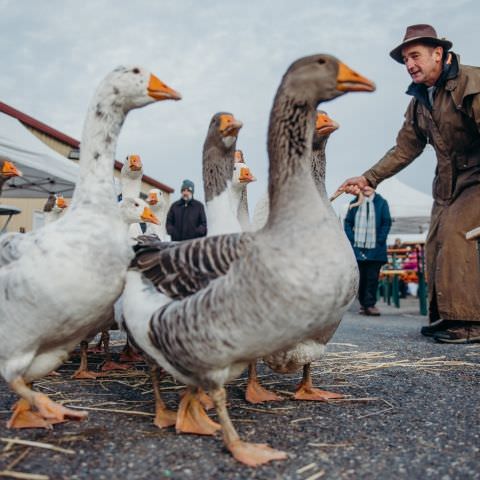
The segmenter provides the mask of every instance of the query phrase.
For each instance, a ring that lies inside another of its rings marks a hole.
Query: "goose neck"
[[[118,137],[125,118],[125,113],[118,105],[102,102],[94,98],[88,111],[83,129],[80,153],[80,168],[79,177],[72,201],[72,207],[85,203],[88,197],[94,197],[96,202],[103,201],[116,200],[115,190],[113,180],[113,171]]]

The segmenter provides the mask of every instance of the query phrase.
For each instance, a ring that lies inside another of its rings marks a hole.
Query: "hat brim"
[[[439,46],[443,47],[445,52],[451,49],[453,45],[451,41],[444,39],[439,39],[432,37],[421,36],[408,39],[408,40],[403,42],[390,52],[390,56],[399,63],[403,64],[402,49],[406,46],[413,43],[422,43],[428,45],[435,46]]]

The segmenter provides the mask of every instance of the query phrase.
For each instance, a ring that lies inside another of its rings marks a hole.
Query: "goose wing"
[[[154,284],[159,291],[173,299],[180,299],[193,294],[204,288],[213,280],[227,273],[232,263],[241,257],[248,248],[247,244],[252,241],[252,235],[247,233],[240,233],[206,237],[184,242],[161,242],[156,237],[143,236],[139,238],[140,241],[136,248],[136,255],[131,267],[135,267]]]

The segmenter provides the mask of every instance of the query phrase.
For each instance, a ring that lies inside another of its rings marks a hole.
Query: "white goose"
[[[338,318],[331,319],[331,312],[346,309],[358,279],[353,257],[337,256],[331,247],[341,237],[337,227],[332,228],[329,211],[331,207],[321,200],[311,175],[311,159],[316,107],[319,102],[329,100],[350,91],[373,91],[375,85],[329,55],[317,55],[297,60],[287,71],[278,90],[271,113],[268,146],[270,165],[269,189],[271,209],[267,226],[259,232],[218,236],[196,240],[165,249],[148,246],[137,252],[135,267],[128,272],[124,296],[124,309],[126,324],[136,343],[161,366],[187,385],[204,388],[212,395],[222,427],[224,443],[238,461],[254,466],[287,456],[264,445],[250,444],[240,440],[228,416],[224,383],[239,374],[250,361],[278,351],[283,351],[305,339],[317,337],[322,331],[337,327]]]
[[[153,188],[148,191],[147,202],[153,212],[159,220],[159,224],[147,224],[146,234],[152,234],[157,236],[162,241],[170,241],[170,237],[167,233],[166,228],[166,218],[168,210],[168,205],[166,197],[163,191],[157,188]]]
[[[100,341],[104,345],[105,361],[102,367],[102,371],[130,368],[126,365],[118,364],[112,361],[109,346],[109,331],[115,324],[122,315],[122,303],[120,297],[115,303],[113,309],[96,323],[85,339],[80,342],[80,365],[72,377],[76,379],[94,379],[105,374],[88,370],[88,342],[101,330],[102,335]],[[158,224],[159,220],[149,207],[145,201],[139,198],[131,198],[125,197],[119,202],[120,212],[120,216],[127,226],[144,221],[148,224]]]
[[[57,194],[55,195],[50,195],[47,200],[45,204],[43,209],[44,213],[44,223],[45,225],[53,222],[59,219],[63,215],[69,205],[61,194]]]
[[[8,423],[8,427],[49,426],[68,417],[78,419],[85,417],[86,413],[65,408],[49,399],[45,394],[34,392],[29,384],[58,367],[73,349],[111,309],[124,285],[126,270],[133,253],[126,240],[127,226],[120,216],[113,181],[113,165],[117,139],[128,111],[161,100],[180,99],[180,95],[140,67],[122,67],[110,73],[99,85],[88,110],[83,131],[80,158],[80,173],[71,205],[63,217],[39,230],[23,235],[5,235],[0,240],[0,373],[20,398]]]

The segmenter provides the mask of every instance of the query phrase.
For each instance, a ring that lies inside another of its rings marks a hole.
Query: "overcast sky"
[[[48,0],[0,0],[1,57],[0,100],[79,140],[88,101],[99,81],[119,64],[137,64],[145,67],[183,95],[182,102],[162,102],[130,113],[122,131],[116,157],[122,161],[128,153],[140,153],[145,166],[145,173],[175,188],[176,194],[183,178],[191,178],[197,185],[197,198],[203,199],[201,176],[201,151],[210,118],[216,111],[229,111],[245,123],[236,146],[244,150],[247,162],[259,180],[249,187],[252,205],[267,186],[266,134],[269,112],[276,89],[285,70],[296,58],[315,53],[331,53],[378,84],[376,93],[349,94],[322,106],[341,126],[330,139],[327,149],[327,187],[330,193],[346,177],[361,173],[379,159],[393,144],[409,98],[404,93],[410,81],[405,69],[390,58],[388,52],[402,40],[407,24],[431,23],[440,35],[453,41],[453,51],[461,53],[462,63],[480,65],[478,22],[480,18],[480,0],[404,0],[396,2],[376,0],[249,1],[125,0]],[[429,193],[435,164],[433,153],[427,151],[397,177],[412,186]]]

